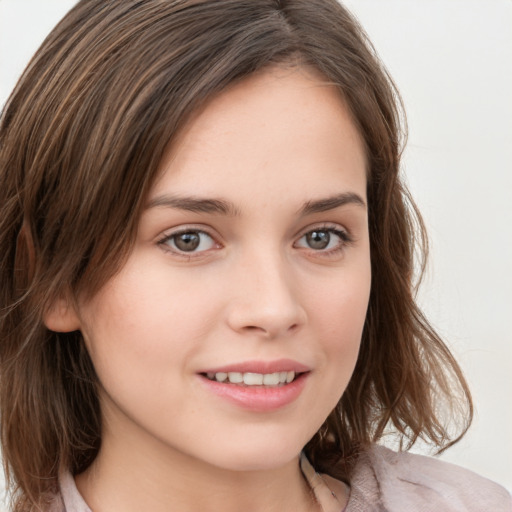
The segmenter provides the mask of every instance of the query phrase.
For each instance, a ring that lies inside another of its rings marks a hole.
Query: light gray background
[[[470,468],[512,489],[512,269],[512,0],[346,0],[346,4],[361,21],[399,87],[408,112],[409,140],[403,163],[410,187],[424,215],[432,243],[431,260],[420,298],[425,311],[461,361],[473,390],[477,412],[472,430],[464,440],[441,457]],[[0,106],[4,102],[26,63],[53,26],[75,2],[71,0],[0,0]]]

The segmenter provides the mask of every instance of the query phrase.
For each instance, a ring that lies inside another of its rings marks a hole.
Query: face
[[[161,174],[150,194],[140,222],[136,244],[123,269],[91,300],[80,303],[76,315],[101,384],[100,397],[105,426],[102,451],[129,439],[132,450],[189,459],[232,470],[265,469],[292,461],[321,425],[345,391],[356,362],[370,291],[370,259],[366,202],[365,156],[362,141],[337,90],[306,70],[271,69],[248,78],[215,98],[192,119],[161,163]]]

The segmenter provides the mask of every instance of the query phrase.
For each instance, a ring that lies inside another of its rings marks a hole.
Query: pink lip
[[[237,406],[253,412],[270,412],[275,411],[290,404],[298,398],[306,385],[311,369],[293,360],[283,359],[269,362],[259,361],[250,361],[209,369],[199,373],[200,380],[208,391]],[[249,372],[266,374],[285,371],[293,371],[299,374],[293,382],[278,386],[248,386],[211,380],[206,377],[205,373],[222,373],[236,372],[245,373]]]
[[[278,372],[291,371],[298,373],[310,372],[311,368],[296,361],[289,359],[278,359],[280,360],[268,361],[246,361],[227,365],[220,367],[210,368],[202,370],[197,373],[227,373],[232,372],[247,373],[249,372],[254,373],[269,374]]]

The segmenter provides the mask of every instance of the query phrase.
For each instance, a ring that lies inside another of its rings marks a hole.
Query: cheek
[[[201,297],[189,287],[183,287],[178,300],[175,287],[149,279],[130,280],[124,275],[122,281],[115,282],[113,286],[102,290],[83,310],[82,333],[102,388],[102,409],[105,414],[113,415],[110,403],[116,404],[114,410],[121,410],[131,418],[147,417],[149,422],[155,421],[155,403],[160,405],[156,408],[159,415],[163,415],[162,403],[174,405],[171,409],[189,410],[190,406],[181,394],[171,390],[179,390],[196,354],[203,349],[204,334],[211,329],[211,318],[215,316],[215,302]]]
[[[147,382],[151,377],[162,383],[186,371],[188,362],[204,348],[204,342],[219,315],[218,302],[212,298],[213,290],[208,286],[191,286],[190,281],[180,277],[179,273],[170,277],[164,273],[154,271],[155,265],[141,265],[140,267],[150,269],[143,272],[132,270],[128,266],[95,296],[93,300],[81,308],[82,332],[100,381],[105,387],[131,381],[136,377],[141,382]]]
[[[361,335],[365,320],[368,306],[371,283],[370,270],[363,267],[360,272],[332,278],[324,289],[317,287],[315,292],[310,295],[308,302],[312,320],[315,324],[315,328],[320,329],[323,333],[326,339],[331,340],[337,346],[345,345],[339,342],[343,340],[350,343],[360,342]]]
[[[371,282],[371,274],[368,266],[362,266],[361,272],[356,272],[331,280],[328,292],[322,292],[318,290],[310,296],[310,313],[311,327],[318,335],[323,370],[327,377],[328,385],[335,389],[336,402],[344,391],[351,377],[357,361],[368,305]]]
[[[309,315],[311,334],[317,338],[316,353],[317,364],[314,376],[318,385],[315,394],[316,398],[310,412],[312,416],[321,419],[320,423],[328,416],[335,407],[345,391],[352,376],[358,357],[363,329],[365,321],[370,289],[370,275],[368,271],[360,274],[351,274],[352,277],[338,275],[337,279],[331,279],[328,292],[318,290],[309,297]],[[332,282],[340,284],[335,286]]]

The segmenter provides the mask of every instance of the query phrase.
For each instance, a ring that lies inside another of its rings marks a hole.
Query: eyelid
[[[338,224],[331,223],[327,222],[328,223],[313,224],[300,231],[293,245],[299,249],[300,249],[308,252],[316,256],[323,257],[336,256],[343,252],[349,246],[355,241],[348,229]],[[309,233],[314,231],[327,231],[333,233],[341,239],[341,243],[335,248],[323,250],[304,247],[297,247],[296,244]]]
[[[214,231],[207,226],[190,224],[192,225],[181,225],[168,229],[156,239],[156,244],[161,247],[164,251],[170,253],[175,256],[188,260],[204,257],[213,250],[223,248],[223,243],[219,242],[220,236],[211,232]],[[302,229],[295,238],[294,247],[311,253],[323,257],[334,256],[343,251],[354,242],[354,240],[349,230],[340,224],[329,222],[312,224]],[[214,248],[202,250],[197,252],[193,251],[188,252],[173,248],[166,244],[167,241],[182,234],[192,232],[201,233],[211,238],[214,244]],[[340,243],[337,247],[325,250],[302,247],[297,247],[297,243],[306,235],[314,230],[321,231],[328,231],[333,233],[341,239]]]
[[[161,247],[164,251],[176,256],[189,260],[195,258],[199,258],[204,256],[212,250],[217,248],[217,249],[222,247],[222,243],[219,241],[219,237],[211,232],[212,230],[205,226],[191,225],[181,225],[174,228],[170,228],[160,235],[156,240],[156,244]],[[201,233],[210,237],[216,246],[212,249],[208,249],[196,252],[192,251],[188,252],[175,249],[165,243],[174,237],[181,235],[179,234],[192,233]]]
[[[352,241],[353,239],[349,229],[339,224],[331,222],[321,222],[312,224],[300,230],[296,238],[299,239],[305,235],[311,232],[316,230],[321,231],[323,230],[343,233],[343,234],[347,239]]]

